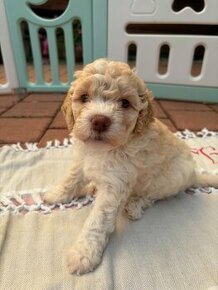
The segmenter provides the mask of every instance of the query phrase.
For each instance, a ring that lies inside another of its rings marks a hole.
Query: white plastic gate
[[[108,54],[109,58],[123,61],[127,61],[128,55],[128,49],[131,44],[136,45],[136,69],[138,73],[146,82],[154,84],[162,84],[209,88],[213,89],[213,99],[218,101],[218,90],[214,90],[218,88],[218,35],[211,33],[207,36],[205,32],[199,32],[191,34],[188,30],[191,26],[199,29],[203,28],[218,27],[218,0],[212,0],[204,1],[205,5],[201,12],[197,12],[188,6],[177,12],[172,9],[173,0],[109,0],[108,41]],[[159,29],[164,31],[164,27],[174,26],[185,27],[186,31],[178,33],[157,33],[129,32],[128,27],[132,25],[140,28],[141,24],[149,24],[155,26],[159,25]],[[192,75],[191,71],[194,53],[198,46],[203,47],[205,51],[202,61],[202,65],[200,73],[196,76]],[[162,74],[158,70],[158,65],[160,58],[160,49],[165,45],[169,47],[169,58],[166,72]]]
[[[4,4],[3,0],[0,0],[0,46],[3,63],[1,68],[1,72],[3,75],[3,69],[4,71],[5,77],[1,79],[5,79],[4,83],[0,83],[0,93],[2,94],[11,92],[13,89],[18,87],[18,83],[16,70],[10,40],[10,36],[7,24],[7,22]]]
[[[199,101],[205,101],[218,102],[218,0],[199,0],[194,2],[202,2],[206,3],[201,11],[195,11],[189,7],[176,11],[172,9],[173,4],[176,0],[108,0],[108,11],[106,7],[107,0],[92,0],[93,18],[93,45],[94,51],[93,58],[108,56],[109,58],[126,61],[128,57],[128,48],[133,43],[137,49],[136,58],[136,68],[138,73],[149,85],[151,89],[154,89],[156,96],[177,99],[187,99]],[[3,84],[0,83],[0,94],[10,92],[15,88],[20,88],[20,83],[17,76],[20,71],[20,66],[17,73],[11,46],[10,39],[11,36],[8,30],[4,4],[7,0],[0,0],[0,46],[3,59],[5,72],[7,81]],[[184,34],[175,32],[167,33],[154,33],[135,32],[128,28],[132,25],[139,25],[144,24],[161,27],[172,26],[185,26]],[[192,75],[192,68],[195,51],[198,46],[205,48],[201,65],[200,73],[196,75]],[[164,45],[169,48],[169,54],[167,62],[167,69],[163,72],[159,72],[160,52]],[[192,29],[193,26],[207,28],[207,32],[199,30],[200,32],[192,34],[188,29]],[[209,31],[211,27],[216,29],[214,34]],[[106,26],[108,23],[108,37],[106,31]],[[108,43],[108,51],[106,54],[106,43]],[[177,0],[180,3],[189,1],[181,0]],[[37,3],[41,0],[30,0]]]

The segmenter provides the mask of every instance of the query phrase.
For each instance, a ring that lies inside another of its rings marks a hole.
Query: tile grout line
[[[19,103],[21,103],[27,96],[28,98],[28,94],[26,97],[20,98],[19,97],[15,95],[15,97],[19,98],[18,99],[17,102],[13,104],[4,110],[2,110],[4,111],[0,113],[0,119],[1,117],[1,116],[9,110],[11,109]],[[1,99],[1,94],[0,97]],[[10,94],[9,96],[11,96]]]
[[[170,116],[167,110],[165,110],[163,106],[162,107],[161,103],[159,103],[159,100],[157,101],[160,107],[166,115],[167,116],[167,120],[168,118],[172,123],[176,130],[178,131],[178,129],[175,123]]]
[[[61,108],[58,108],[57,112],[55,114],[51,119],[51,120],[48,125],[46,129],[43,131],[42,135],[38,138],[36,142],[39,143],[43,137],[44,137],[46,133],[50,128],[50,126],[58,114],[60,112]]]

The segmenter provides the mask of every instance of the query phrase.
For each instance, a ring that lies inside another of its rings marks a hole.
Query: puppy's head
[[[110,145],[115,147],[126,143],[130,138],[136,134],[143,134],[149,123],[153,121],[153,111],[151,105],[152,96],[142,80],[132,71],[128,65],[124,63],[100,59],[88,65],[81,71],[75,72],[75,80],[72,85],[64,102],[62,109],[71,135],[84,142],[91,142]]]

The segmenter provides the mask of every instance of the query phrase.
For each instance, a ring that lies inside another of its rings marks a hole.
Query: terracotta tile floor
[[[45,146],[47,141],[58,139],[60,141],[69,136],[64,119],[60,110],[65,94],[46,94],[30,94],[29,96],[21,98],[13,95],[0,95],[0,145],[17,143],[36,142],[41,146]],[[218,104],[208,104],[178,101],[161,100],[155,99],[153,103],[156,117],[161,119],[172,131],[188,129],[194,131],[198,131],[205,127],[211,130],[218,131]]]

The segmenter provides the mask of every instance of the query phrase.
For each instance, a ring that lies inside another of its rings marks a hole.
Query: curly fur
[[[110,235],[114,231],[116,218],[119,210],[123,208],[128,217],[133,220],[141,218],[143,211],[155,201],[170,197],[191,186],[204,185],[218,186],[218,178],[210,175],[200,176],[195,169],[195,165],[188,147],[184,142],[176,138],[161,122],[154,118],[151,103],[152,96],[142,80],[124,63],[100,59],[88,65],[81,71],[75,73],[75,78],[62,107],[70,133],[75,138],[74,155],[74,162],[67,178],[59,185],[45,194],[44,199],[47,203],[67,202],[77,196],[84,195],[85,190],[97,192],[96,199],[92,211],[85,224],[77,241],[70,251],[67,260],[69,271],[73,273],[82,274],[93,270],[100,262]],[[93,118],[97,119],[99,115],[111,121],[105,130],[105,122],[100,121],[100,128],[97,132],[93,127]]]

